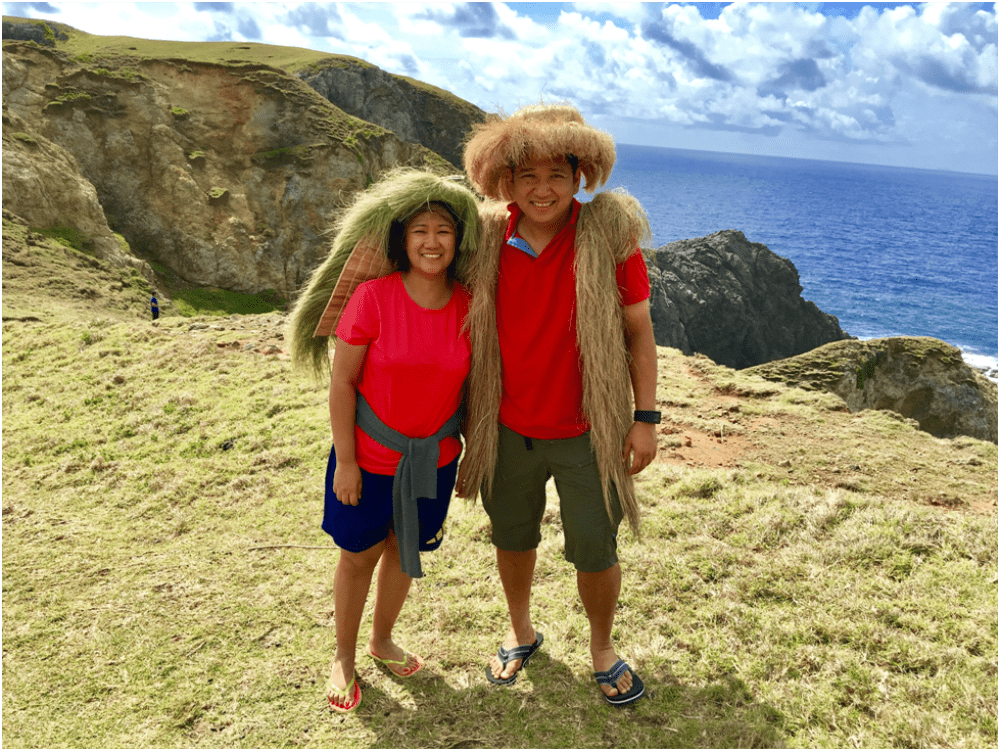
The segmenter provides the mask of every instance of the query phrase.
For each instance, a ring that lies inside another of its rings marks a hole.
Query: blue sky
[[[620,142],[705,150],[883,164],[997,174],[997,5],[977,3],[483,3],[4,3],[4,14],[60,21],[90,33],[192,41],[238,40],[295,46],[359,57],[387,70],[438,85],[488,111],[510,112],[530,102],[568,100]]]

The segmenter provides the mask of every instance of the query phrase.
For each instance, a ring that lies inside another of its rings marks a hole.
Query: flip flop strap
[[[534,644],[530,645],[521,645],[509,650],[502,646],[498,650],[498,657],[504,665],[514,660],[519,659],[523,660],[532,654],[535,648]]]
[[[328,698],[331,693],[339,698],[350,699],[355,696],[355,690],[357,687],[356,676],[354,676],[351,681],[345,689],[338,689],[331,679],[328,683],[327,690]]]
[[[620,659],[607,671],[594,673],[595,678],[599,684],[611,685],[615,685],[624,673],[631,670],[628,664],[624,661]]]
[[[383,658],[379,657],[373,653],[368,653],[376,660],[386,664],[399,665],[405,666],[408,662],[410,657],[409,653],[404,651],[404,656],[403,660],[399,661],[388,658]]]

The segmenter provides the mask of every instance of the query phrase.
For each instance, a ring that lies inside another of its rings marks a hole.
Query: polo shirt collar
[[[505,234],[505,243],[519,249],[533,257],[537,257],[537,255],[526,241],[517,234],[517,224],[522,215],[522,211],[516,202],[511,202],[507,207],[511,216]],[[581,206],[581,203],[574,197],[572,200],[570,219],[566,227],[575,226]]]

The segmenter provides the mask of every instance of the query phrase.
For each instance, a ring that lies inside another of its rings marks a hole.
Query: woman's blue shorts
[[[361,469],[362,486],[361,497],[357,506],[342,503],[333,491],[333,482],[336,465],[335,452],[332,448],[329,457],[325,483],[325,507],[322,529],[332,536],[338,547],[357,554],[387,539],[389,530],[393,530],[393,511],[392,507],[393,475],[374,474]],[[443,528],[456,478],[458,458],[437,470],[437,497],[418,499],[418,512],[421,552],[438,549],[443,538]]]

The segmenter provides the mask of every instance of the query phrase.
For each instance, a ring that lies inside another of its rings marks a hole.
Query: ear
[[[580,188],[582,174],[582,170],[578,169],[577,168],[576,172],[573,185],[573,195],[576,195]]]

